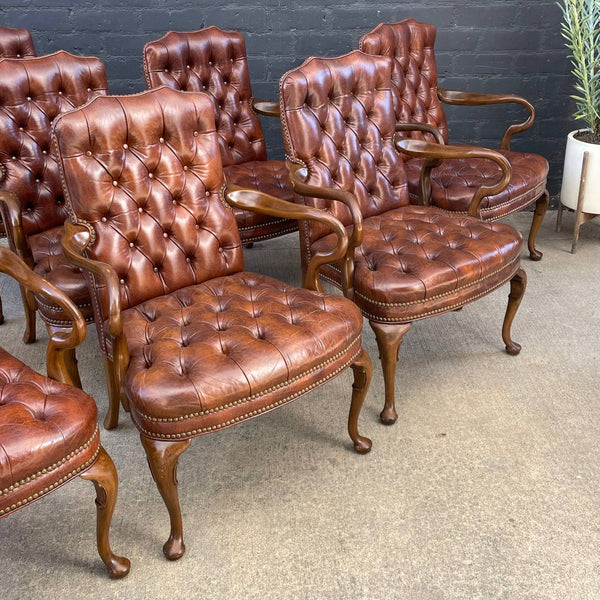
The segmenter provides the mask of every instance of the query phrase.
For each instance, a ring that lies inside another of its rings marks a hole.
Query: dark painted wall
[[[0,24],[30,28],[39,54],[62,48],[72,52],[98,56],[106,63],[111,93],[137,92],[144,88],[141,53],[145,42],[159,37],[168,30],[192,30],[213,24],[226,29],[237,29],[245,34],[255,97],[276,98],[278,77],[310,55],[334,55],[344,53],[356,47],[360,35],[382,21],[396,21],[409,17],[433,23],[438,27],[437,53],[440,81],[444,87],[469,91],[510,92],[525,96],[536,105],[537,119],[533,128],[515,138],[513,149],[537,152],[547,157],[551,165],[549,186],[551,194],[557,194],[560,186],[565,137],[576,125],[570,117],[572,111],[570,66],[559,30],[560,12],[554,0],[418,0],[408,3],[401,0],[364,1],[302,0],[238,0],[220,5],[203,0],[3,0],[0,4]],[[447,107],[452,142],[474,142],[495,148],[509,118],[520,118],[521,112],[505,107]],[[281,154],[282,145],[277,124],[268,118],[264,123],[271,155]]]

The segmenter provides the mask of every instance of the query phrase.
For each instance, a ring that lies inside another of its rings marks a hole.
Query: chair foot
[[[370,325],[375,334],[378,346],[380,358],[383,370],[385,390],[385,400],[384,407],[380,415],[381,422],[386,425],[391,425],[395,423],[397,419],[397,413],[395,409],[395,373],[399,350],[404,336],[410,328],[411,323],[395,324],[386,324],[370,321]]]
[[[507,354],[514,355],[520,354],[521,346],[517,343],[512,341],[510,334],[513,320],[518,309],[525,291],[527,283],[527,277],[525,272],[521,267],[510,281],[510,288],[509,299],[502,329],[502,335],[505,345]]]
[[[97,550],[108,570],[109,574],[112,578],[123,578],[130,572],[130,561],[126,558],[115,555],[110,548],[109,537],[110,526],[117,495],[118,481],[116,470],[112,460],[101,445],[98,457],[91,467],[79,476],[83,479],[93,481],[96,491],[97,521]]]
[[[549,204],[549,194],[546,189],[541,196],[537,199],[533,219],[528,238],[528,248],[530,255],[530,259],[533,261],[538,261],[542,259],[543,253],[535,248],[535,242],[537,234]]]
[[[182,557],[185,552],[185,545],[183,539],[182,517],[178,495],[177,467],[179,456],[189,447],[191,440],[175,441],[157,441],[140,434],[141,441],[146,453],[150,470],[169,513],[171,529],[169,537],[163,546],[163,552],[167,559],[176,560]]]
[[[370,439],[360,435],[358,431],[358,418],[364,402],[370,383],[372,375],[372,364],[369,356],[363,348],[361,354],[351,366],[354,373],[353,391],[351,405],[348,422],[348,431],[353,443],[355,451],[360,454],[366,454],[371,450],[372,444]]]

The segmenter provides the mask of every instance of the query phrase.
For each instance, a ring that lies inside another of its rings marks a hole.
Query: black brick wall
[[[570,115],[572,111],[570,66],[559,30],[560,12],[553,0],[420,0],[408,3],[401,0],[368,1],[298,0],[238,0],[223,5],[203,0],[3,0],[0,4],[0,24],[30,28],[39,54],[63,48],[74,53],[98,56],[106,63],[111,93],[130,93],[144,89],[141,53],[145,42],[159,37],[168,30],[192,30],[213,24],[226,29],[237,29],[245,34],[255,97],[276,98],[278,77],[311,54],[332,55],[344,53],[356,47],[360,35],[382,21],[396,21],[409,17],[433,23],[438,27],[437,52],[440,81],[444,87],[468,91],[519,93],[532,101],[537,109],[536,123],[531,129],[515,138],[512,148],[540,153],[550,160],[549,190],[553,196],[559,192],[566,133],[577,127]],[[451,141],[476,143],[496,148],[507,120],[521,117],[519,110],[505,107],[447,107]],[[283,151],[277,122],[268,119],[263,121],[271,155],[276,156]]]

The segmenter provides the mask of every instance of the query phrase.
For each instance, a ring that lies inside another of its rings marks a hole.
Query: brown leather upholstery
[[[361,37],[358,48],[369,54],[385,56],[393,58],[392,85],[396,121],[407,123],[425,123],[436,127],[447,144],[448,140],[448,126],[440,98],[434,49],[436,30],[433,25],[407,19],[398,23],[383,23]],[[501,193],[485,197],[480,206],[479,217],[486,220],[496,220],[520,210],[539,200],[537,211],[540,223],[547,206],[546,182],[548,171],[548,164],[545,158],[537,155],[503,150],[502,154],[509,160],[512,172],[509,184]],[[482,159],[447,159],[431,171],[431,192],[429,203],[449,211],[467,213],[470,201],[475,191],[483,184],[498,181],[501,171],[495,163]],[[407,178],[411,202],[418,205],[422,201],[419,189],[419,180],[423,163],[421,159],[407,157],[406,162]],[[541,254],[533,248],[538,225],[535,218],[529,242],[531,257],[539,261]],[[409,138],[434,141],[432,134],[416,131],[402,134]]]
[[[117,480],[114,464],[100,443],[96,404],[92,398],[72,385],[74,365],[68,363],[69,350],[85,338],[85,323],[81,315],[65,295],[32,272],[8,249],[0,247],[0,272],[12,275],[23,285],[41,295],[50,296],[73,321],[69,335],[52,336],[48,344],[47,359],[48,377],[42,376],[0,347],[0,518],[5,516],[33,502],[78,476],[94,481],[98,491],[98,549],[112,576],[123,577],[129,572],[129,561],[113,555],[108,542],[108,533],[117,491]]]
[[[281,84],[281,111],[287,149],[290,159],[302,168],[294,175],[297,193],[307,186],[303,202],[330,209],[347,227],[350,235],[360,227],[363,236],[349,256],[354,266],[354,279],[345,287],[339,265],[323,269],[323,274],[334,283],[353,295],[355,301],[379,335],[382,331],[378,324],[402,324],[457,308],[480,297],[508,281],[519,271],[520,235],[508,225],[482,222],[474,218],[452,216],[434,207],[410,206],[404,164],[393,144],[396,123],[391,86],[392,61],[388,58],[372,56],[356,51],[344,56],[330,59],[312,58],[283,77]],[[304,263],[316,252],[335,243],[324,228],[302,223]],[[320,189],[321,198],[327,198],[327,190],[344,191],[349,200],[345,203],[315,198]],[[393,370],[386,374],[386,405],[393,402]],[[382,361],[395,360],[396,350],[380,346]],[[362,219],[353,217],[347,207],[348,203],[357,206]],[[387,414],[386,421],[396,419]]]
[[[36,56],[35,50],[31,34],[27,29],[12,28],[0,26],[0,59],[5,58],[23,58]],[[0,237],[4,237],[5,233],[5,227],[0,214]]]
[[[100,60],[89,57],[76,57],[62,50],[48,56],[24,59],[7,59],[0,61],[0,161],[6,169],[6,176],[1,189],[16,195],[15,211],[25,239],[21,240],[18,232],[14,228],[7,230],[11,247],[31,265],[35,271],[50,280],[74,299],[87,320],[93,320],[93,313],[85,280],[81,272],[66,261],[60,246],[63,224],[68,215],[64,201],[58,166],[51,143],[50,132],[53,121],[59,114],[85,103],[96,94],[107,94],[106,72]],[[44,321],[51,326],[69,327],[70,323],[56,306],[49,306],[47,301],[38,298],[38,308]]]
[[[19,58],[36,57],[35,49],[31,34],[28,30],[20,28],[11,28],[0,25],[0,59],[5,58]]]
[[[349,300],[293,287],[262,275],[244,272],[241,244],[233,212],[223,199],[223,176],[211,100],[206,94],[184,93],[164,87],[135,96],[99,98],[57,120],[55,132],[70,210],[75,220],[93,236],[85,251],[88,258],[110,265],[112,285],[96,275],[92,278],[97,323],[104,323],[99,336],[109,360],[116,365],[115,381],[122,381],[135,425],[139,430],[160,489],[162,485],[156,471],[167,472],[163,457],[166,440],[176,440],[181,452],[192,437],[234,425],[294,399],[361,360],[361,314]],[[183,552],[180,538],[175,549],[169,541],[164,550],[170,558],[178,558]]]
[[[0,517],[7,514],[55,489],[91,465],[98,455],[100,445],[96,406],[92,398],[75,387],[53,381],[37,373],[0,348]]]
[[[244,38],[240,33],[212,27],[192,32],[170,32],[158,40],[148,43],[144,48],[144,66],[148,89],[164,85],[180,90],[205,92],[213,99],[216,125],[219,136],[219,145],[227,182],[248,188],[257,189],[287,200],[294,197],[281,161],[267,160],[266,148],[260,120],[254,109]],[[297,230],[296,222],[236,209],[236,215],[242,241],[248,243],[277,236]]]

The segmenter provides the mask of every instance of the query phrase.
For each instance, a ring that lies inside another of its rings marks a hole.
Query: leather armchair
[[[60,114],[86,102],[95,95],[107,93],[106,75],[101,60],[89,57],[76,57],[62,50],[50,55],[36,58],[4,59],[0,61],[0,95],[3,105],[0,115],[0,164],[5,175],[0,182],[0,211],[6,226],[10,246],[33,270],[53,283],[73,300],[88,322],[94,319],[87,285],[81,271],[66,261],[60,245],[64,222],[68,215],[65,205],[58,167],[51,145],[50,130],[54,119]],[[71,319],[56,305],[41,296],[35,296],[22,288],[23,301],[26,318],[25,342],[34,342],[36,334],[36,307],[50,332],[71,328]]]
[[[72,223],[67,223],[63,246],[71,261],[89,271],[98,335],[103,353],[113,366],[113,385],[128,401],[131,417],[139,432],[155,480],[168,509],[171,521],[171,534],[163,549],[167,558],[175,560],[185,551],[176,477],[177,459],[194,437],[227,428],[287,403],[351,367],[355,375],[348,427],[356,451],[369,452],[371,441],[358,434],[357,419],[371,378],[371,362],[361,346],[362,314],[344,297],[329,297],[318,291],[317,271],[329,260],[340,261],[347,249],[348,242],[344,227],[332,216],[251,190],[225,188],[211,99],[206,94],[180,92],[164,87],[134,96],[98,97],[86,105],[58,118],[54,131]],[[330,230],[337,244],[318,253],[308,267],[304,290],[243,269],[242,246],[233,211],[227,202],[245,209],[254,209],[283,218],[316,219]]]
[[[5,58],[24,58],[36,56],[35,48],[31,34],[28,30],[20,28],[13,28],[0,26],[0,59]]]
[[[244,39],[241,33],[223,30],[212,26],[195,32],[170,32],[158,40],[148,43],[144,48],[144,67],[148,89],[164,85],[180,90],[205,92],[212,98],[225,177],[228,183],[261,191],[285,200],[294,201],[294,193],[289,183],[284,161],[267,159],[265,141],[258,114],[279,118],[279,103],[253,98]],[[296,221],[234,208],[241,238],[245,245],[289,233],[298,229]]]
[[[0,347],[0,447],[2,451],[0,462],[0,517],[5,517],[30,504],[78,476],[93,482],[97,493],[97,549],[112,578],[122,578],[129,572],[130,560],[115,555],[110,548],[109,531],[117,494],[118,480],[113,462],[100,443],[96,404],[92,398],[75,387],[69,359],[69,351],[84,340],[86,332],[84,319],[70,299],[53,285],[34,273],[13,253],[5,247],[0,247],[0,271],[13,277],[23,286],[35,293],[46,296],[72,319],[71,331],[52,335],[47,346],[47,377],[37,373]]]
[[[328,210],[346,226],[350,245],[343,260],[323,267],[321,276],[337,286],[357,304],[375,332],[384,374],[386,398],[381,418],[386,425],[396,422],[394,387],[396,363],[402,339],[414,321],[460,308],[510,281],[511,289],[502,332],[507,352],[516,355],[521,349],[510,337],[511,324],[524,292],[526,277],[520,266],[521,237],[512,227],[503,224],[483,222],[467,215],[451,215],[435,207],[410,205],[404,161],[400,152],[426,152],[432,159],[442,159],[458,150],[454,147],[396,138],[396,121],[391,83],[392,61],[386,57],[368,55],[355,51],[341,57],[328,59],[312,58],[284,76],[280,84],[282,125],[293,185],[305,205]],[[317,223],[302,222],[301,227],[302,265],[334,243],[330,233]],[[473,148],[472,153],[483,156],[491,155],[502,164],[505,159],[488,150]]]
[[[535,154],[510,151],[510,145],[513,134],[529,129],[534,122],[535,112],[533,105],[522,97],[512,94],[480,94],[446,90],[438,86],[434,46],[437,29],[432,25],[409,19],[396,23],[383,23],[360,38],[359,47],[365,53],[390,57],[393,61],[392,84],[396,122],[425,125],[437,131],[443,143],[448,143],[448,126],[442,104],[466,105],[517,104],[525,109],[527,116],[523,122],[510,124],[503,135],[498,153],[505,157],[510,167],[509,183],[500,190],[476,198],[475,194],[481,186],[500,182],[504,175],[500,167],[488,158],[457,154],[454,156],[435,161],[421,154],[416,154],[406,158],[406,170],[410,201],[416,204],[431,204],[445,210],[478,217],[487,221],[493,221],[524,209],[535,203],[535,210],[528,238],[528,249],[531,260],[541,260],[542,254],[535,246],[536,236],[548,206],[549,196],[546,187],[548,164],[545,158]],[[406,138],[434,141],[430,129],[419,130],[402,133]]]
[[[23,58],[36,56],[35,50],[31,34],[28,30],[24,29],[0,26],[0,59],[7,58]],[[0,237],[4,237],[5,233],[5,228],[0,215]],[[1,309],[0,311],[0,319],[1,317]]]

